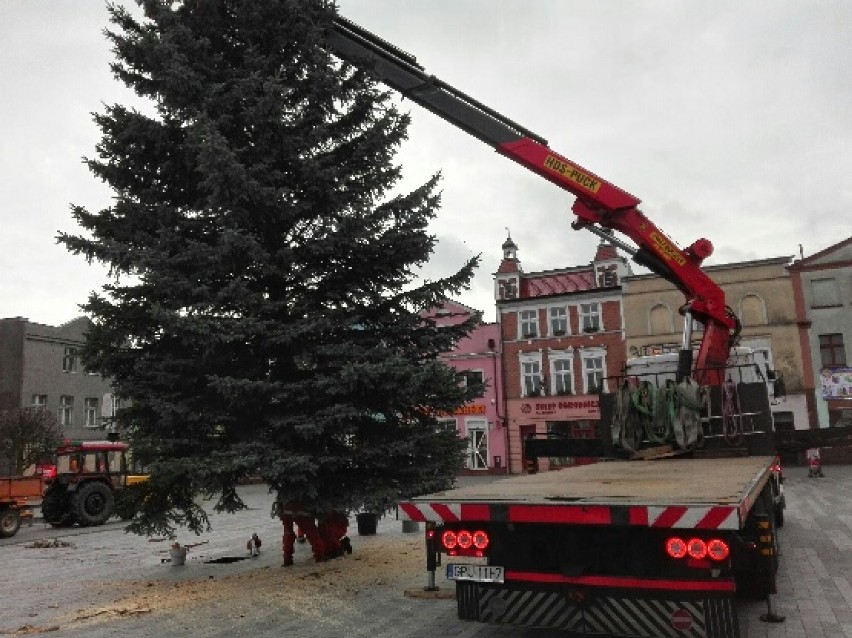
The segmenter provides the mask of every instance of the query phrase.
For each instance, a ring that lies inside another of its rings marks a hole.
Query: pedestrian
[[[808,477],[823,477],[821,457],[819,448],[809,448],[806,454],[809,468]]]
[[[282,539],[283,555],[283,561],[282,566],[289,566],[293,565],[294,545],[297,537],[295,529],[296,525],[302,534],[303,533],[311,547],[315,561],[322,562],[327,558],[324,544],[319,534],[315,521],[315,514],[301,502],[297,500],[289,500],[283,503],[279,500],[278,513],[284,527]]]
[[[351,543],[347,534],[349,522],[347,516],[338,511],[331,510],[320,517],[318,529],[325,548],[325,556],[328,558],[336,558],[341,556],[345,553],[352,554],[352,548]]]

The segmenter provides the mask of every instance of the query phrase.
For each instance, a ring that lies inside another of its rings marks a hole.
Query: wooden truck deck
[[[768,479],[772,456],[705,459],[668,459],[648,461],[609,461],[528,475],[507,477],[485,484],[467,486],[410,499],[412,503],[423,502],[466,503],[474,502],[534,504],[560,504],[665,505],[672,504],[695,505],[737,505],[753,499]]]

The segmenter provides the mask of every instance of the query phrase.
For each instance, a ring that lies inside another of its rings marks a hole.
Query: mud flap
[[[499,586],[484,583],[457,582],[458,617],[463,620],[564,630],[583,635],[609,635],[627,638],[739,638],[740,634],[734,599],[729,596],[685,595],[679,592],[668,592],[649,597],[633,591],[592,591],[588,589],[543,586],[533,587],[513,587],[510,583]]]

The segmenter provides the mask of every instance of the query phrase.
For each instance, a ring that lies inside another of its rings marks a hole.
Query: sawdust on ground
[[[193,607],[218,600],[228,600],[233,617],[242,617],[251,613],[251,608],[259,604],[269,603],[307,619],[321,617],[346,604],[346,600],[364,590],[378,586],[398,587],[400,597],[404,590],[425,577],[422,538],[421,534],[408,537],[384,537],[381,543],[356,548],[353,554],[322,563],[316,563],[306,558],[290,567],[265,567],[235,575],[200,580],[170,581],[101,581],[91,586],[99,596],[108,591],[117,596],[111,603],[79,609],[62,617],[52,627],[21,627],[22,633],[36,633],[56,631],[62,627],[77,628],[87,624]]]

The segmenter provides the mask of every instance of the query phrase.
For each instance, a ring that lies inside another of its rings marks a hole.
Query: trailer
[[[410,499],[400,504],[401,518],[426,523],[427,569],[443,564],[447,578],[455,582],[459,619],[474,621],[560,629],[580,634],[652,638],[735,638],[740,635],[736,611],[737,595],[763,598],[775,593],[778,547],[774,512],[776,457],[748,456],[728,459],[672,458],[630,461],[610,461],[509,478]]]
[[[14,477],[0,477],[0,538],[6,538],[14,536],[19,530],[23,520],[28,520],[31,524],[33,516],[29,502],[39,500],[43,494],[44,484],[41,476],[16,476]]]

